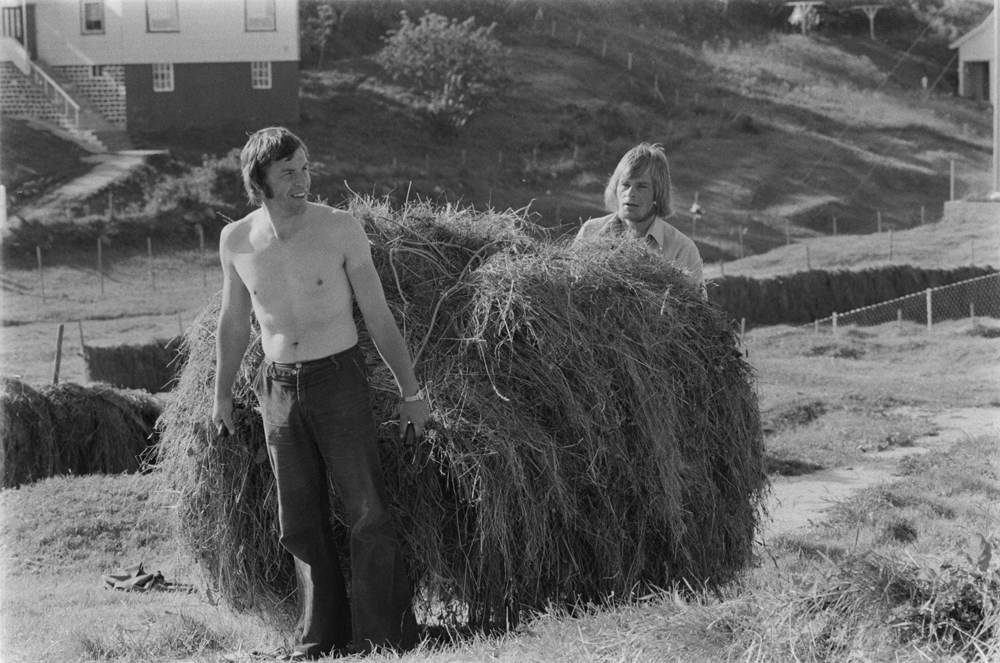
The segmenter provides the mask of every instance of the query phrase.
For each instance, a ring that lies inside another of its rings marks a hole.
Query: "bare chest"
[[[288,242],[272,242],[260,244],[234,258],[235,268],[257,304],[267,309],[299,305],[318,299],[350,297],[350,288],[344,268],[344,257],[335,244],[325,237],[309,234]]]

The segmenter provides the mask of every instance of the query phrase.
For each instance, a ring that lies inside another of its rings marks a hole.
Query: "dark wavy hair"
[[[242,150],[240,158],[243,183],[249,202],[256,206],[262,205],[264,198],[269,198],[273,195],[265,181],[266,169],[273,162],[288,159],[301,147],[308,158],[308,150],[301,139],[284,127],[267,127],[252,134]]]

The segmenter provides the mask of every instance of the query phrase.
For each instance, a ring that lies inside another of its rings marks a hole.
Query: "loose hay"
[[[84,345],[83,352],[89,381],[106,383],[122,389],[142,389],[151,393],[157,393],[167,391],[172,388],[181,361],[178,355],[180,344],[180,337],[169,339],[160,339],[143,344],[113,346],[109,347]]]
[[[2,392],[0,396],[0,433],[2,440],[0,447],[0,467],[2,471],[2,486],[6,488],[19,486],[56,474],[60,466],[55,440],[53,419],[48,401],[37,390],[16,378],[2,377]]]
[[[0,396],[2,415],[2,459],[3,487],[13,487],[58,474],[78,474],[134,472],[141,469],[145,455],[156,442],[156,421],[162,409],[160,402],[145,392],[115,389],[108,385],[96,384],[86,387],[71,383],[44,386],[37,390],[13,378],[3,378],[3,392]]]
[[[426,600],[467,609],[461,620],[483,628],[502,627],[552,603],[625,599],[649,587],[681,582],[712,586],[729,580],[748,563],[766,489],[760,421],[752,373],[723,314],[703,301],[684,279],[635,244],[574,252],[530,239],[516,214],[479,213],[414,205],[397,214],[372,201],[356,201],[353,212],[366,223],[378,271],[428,389],[437,425],[418,450],[416,466],[408,464],[395,435],[394,412],[398,399],[391,377],[366,338],[361,340],[372,372],[383,465],[411,576]],[[190,327],[185,343],[188,360],[161,422],[164,475],[179,493],[182,531],[222,593],[237,607],[270,610],[294,593],[293,565],[278,543],[274,486],[250,383],[262,354],[256,341],[242,363],[233,395],[247,406],[234,437],[218,440],[209,428],[215,362],[214,331],[220,302],[217,297]],[[334,526],[341,540],[348,536],[339,520]]]

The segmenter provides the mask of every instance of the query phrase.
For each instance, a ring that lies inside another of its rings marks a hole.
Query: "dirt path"
[[[795,477],[778,477],[773,480],[771,498],[768,505],[773,520],[765,525],[765,538],[788,533],[810,526],[823,519],[828,508],[867,487],[892,480],[895,475],[897,462],[904,457],[948,449],[962,438],[986,435],[1000,435],[1000,408],[961,408],[934,412],[905,406],[894,411],[899,414],[927,420],[938,428],[934,434],[917,439],[912,446],[894,448],[869,454],[869,462],[864,465],[822,471]]]

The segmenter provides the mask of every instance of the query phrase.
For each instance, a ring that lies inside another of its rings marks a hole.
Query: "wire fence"
[[[934,288],[877,304],[833,315],[814,321],[812,325],[816,331],[827,329],[836,332],[837,328],[844,325],[871,326],[894,322],[914,322],[926,325],[929,330],[935,322],[967,318],[974,321],[978,317],[1000,318],[1000,272],[944,286]]]

